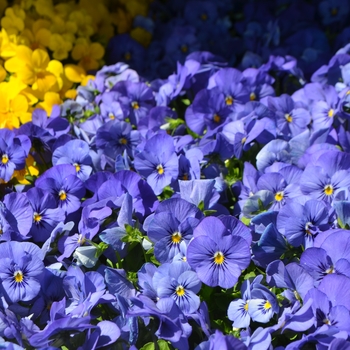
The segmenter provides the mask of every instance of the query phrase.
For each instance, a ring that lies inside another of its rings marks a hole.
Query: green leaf
[[[170,350],[170,348],[168,342],[164,341],[166,340],[161,339],[157,341],[159,349],[160,350]]]
[[[198,206],[199,210],[201,210],[203,213],[204,209],[204,201],[203,200],[198,204],[197,208]]]
[[[209,216],[217,212],[217,210],[204,210],[203,213],[205,216]]]
[[[243,223],[247,226],[249,226],[251,221],[251,219],[244,217],[241,218],[242,223]]]
[[[150,342],[146,344],[141,348],[139,349],[141,350],[155,350],[155,344],[152,342]]]
[[[103,242],[100,242],[96,248],[97,248],[97,250],[95,254],[95,257],[98,258],[104,253],[104,251],[108,249],[109,245]]]
[[[134,243],[132,242],[140,243],[142,242],[143,236],[143,235],[140,230],[130,225],[126,224],[125,225],[126,234],[125,236],[121,238],[122,242],[129,243]]]

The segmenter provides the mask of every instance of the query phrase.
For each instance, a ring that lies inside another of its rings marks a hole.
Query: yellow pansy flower
[[[86,86],[89,80],[91,80],[95,79],[95,76],[89,75],[87,75],[85,70],[81,67],[77,65],[69,64],[68,64],[64,66],[64,71],[66,76],[71,82],[76,83],[80,83],[80,85],[85,86]]]
[[[5,59],[12,57],[16,54],[17,40],[15,39],[17,39],[15,35],[8,35],[8,34],[4,28],[3,27],[0,33],[0,56]]]
[[[19,93],[27,86],[21,82],[17,79],[12,79],[8,82],[4,82],[0,83],[0,128],[17,128],[20,126],[20,122],[24,123],[31,120],[31,115],[28,111],[29,104],[25,96]]]
[[[61,99],[59,94],[55,92],[46,92],[44,97],[44,101],[39,103],[36,107],[41,108],[45,110],[47,114],[47,115],[51,115],[52,109],[54,105],[58,105],[62,104],[63,101]]]
[[[92,18],[85,12],[87,11],[79,10],[81,11],[76,10],[78,11],[73,11],[69,16],[69,20],[76,23],[78,28],[77,32],[76,34],[80,37],[86,38],[90,38],[95,32],[95,31],[92,24]]]
[[[152,34],[144,29],[145,28],[138,27],[136,28],[135,28],[130,32],[130,36],[141,44],[146,47],[150,44],[152,38]]]
[[[69,57],[68,56],[68,55],[72,48],[72,43],[64,38],[62,35],[55,33],[50,36],[49,47],[52,52],[53,50],[53,58],[59,60],[63,60]]]
[[[5,62],[5,69],[11,73],[15,73],[18,78],[24,83],[32,86],[32,89],[43,93],[48,91],[54,87],[58,83],[56,76],[60,74],[59,72],[55,75],[56,70],[61,68],[61,64],[57,61],[52,63],[47,52],[41,49],[37,49],[33,51],[29,48],[22,45],[18,45],[15,56]],[[54,66],[51,70],[49,65]]]
[[[39,174],[39,170],[33,157],[29,154],[26,160],[26,166],[24,169],[20,170],[15,170],[12,176],[12,178],[16,178],[19,183],[25,185],[30,184],[30,182],[24,178],[26,177],[24,176],[38,176]]]
[[[36,11],[39,15],[51,18],[52,17],[53,17],[55,13],[52,0],[36,0],[36,1],[34,4]]]
[[[9,34],[13,34],[17,35],[19,33],[24,29],[25,25],[24,20],[26,16],[24,11],[17,5],[12,6],[14,7],[10,7],[5,10],[5,15],[1,20],[1,25]]]
[[[94,42],[96,43],[77,43],[74,47],[72,51],[72,58],[77,61],[79,66],[83,67],[86,71],[93,70],[97,70],[100,66],[98,61],[102,59],[104,55],[105,51],[103,47],[100,43]]]
[[[116,11],[112,13],[112,22],[117,28],[117,30],[118,34],[122,34],[127,32],[131,30],[132,24],[132,19],[131,15],[127,12],[120,8],[119,7]]]
[[[7,0],[0,0],[0,16],[2,17],[5,10],[8,6]]]

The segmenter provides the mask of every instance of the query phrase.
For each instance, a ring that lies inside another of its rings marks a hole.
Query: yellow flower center
[[[110,112],[109,117],[111,120],[115,120],[115,116],[111,113]]]
[[[214,260],[215,264],[219,265],[223,264],[223,263],[225,259],[225,258],[222,252],[220,251],[219,251],[214,254]]]
[[[291,115],[287,113],[286,115],[285,113],[285,118],[288,123],[290,123],[294,120],[293,119]]]
[[[219,115],[217,114],[215,114],[213,118],[214,122],[219,123],[221,119]]]
[[[15,271],[13,276],[15,281],[15,282],[20,283],[23,281],[24,277],[22,271],[18,270],[16,271]]]
[[[77,243],[81,245],[82,245],[86,242],[86,238],[81,234],[79,234]]]
[[[133,109],[138,110],[140,108],[138,102],[137,101],[133,101],[131,104]]]
[[[325,271],[327,274],[331,274],[335,272],[335,270],[333,266],[332,266]]]
[[[312,235],[311,230],[309,228],[310,224],[311,225],[313,224],[311,222],[307,222],[305,226],[305,231],[308,235]]]
[[[250,95],[250,101],[252,101],[256,100],[256,94],[253,92],[251,92]]]
[[[62,189],[59,193],[59,199],[62,201],[66,200],[67,196],[66,192],[63,190]]]
[[[2,157],[2,162],[4,165],[8,163],[9,159],[7,154],[3,154]]]
[[[264,305],[264,309],[267,310],[269,310],[272,306],[270,302],[268,301],[266,301]]]
[[[338,9],[335,7],[334,6],[331,10],[331,14],[332,16],[336,16],[338,12]]]
[[[247,301],[244,306],[244,310],[247,311],[248,311],[249,305]]]
[[[119,138],[119,143],[125,145],[126,145],[128,141],[127,140],[126,138],[121,138],[120,140]]]
[[[333,187],[330,183],[328,186],[327,184],[324,188],[324,193],[328,196],[332,195],[333,193]]]
[[[187,173],[185,173],[184,175],[183,173],[182,180],[188,180],[189,178]]]
[[[243,144],[245,143],[247,138],[245,137],[243,137],[241,141],[242,145]]]
[[[227,96],[225,99],[226,106],[227,105],[232,105],[234,100],[233,100],[232,96]]]
[[[182,238],[182,236],[180,232],[174,232],[172,235],[172,243],[177,244],[181,242]]]
[[[42,220],[42,216],[36,212],[34,212],[33,216],[34,222],[40,222]]]
[[[188,49],[187,45],[182,45],[181,47],[181,51],[184,53],[185,53],[189,50]]]
[[[331,323],[329,319],[324,319],[323,322],[324,324],[331,325]]]
[[[72,164],[75,166],[75,169],[77,173],[81,170],[81,168],[79,164],[77,163]]]
[[[275,196],[275,200],[279,202],[284,198],[284,194],[283,191],[280,191],[276,193]]]
[[[185,288],[181,285],[180,285],[176,287],[176,294],[181,297],[182,296],[186,295],[185,294]]]
[[[206,21],[208,17],[206,17],[208,16],[204,13],[201,14],[201,19],[204,21]]]
[[[331,108],[328,112],[328,116],[329,118],[333,117],[334,113],[334,110],[332,109]]]
[[[128,61],[131,59],[131,53],[130,52],[126,52],[124,56],[125,60]]]
[[[158,174],[161,175],[164,173],[164,169],[162,165],[160,164],[159,164],[156,169],[157,169]]]

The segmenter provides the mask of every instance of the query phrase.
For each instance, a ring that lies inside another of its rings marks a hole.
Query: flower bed
[[[197,1],[150,4],[149,17],[137,16],[130,2],[120,2],[115,14],[107,14],[108,1],[94,14],[89,1],[52,3],[39,1],[21,2],[6,9],[3,16],[0,56],[4,59],[3,80],[0,84],[0,239],[0,320],[0,347],[11,349],[307,349],[346,349],[350,343],[350,263],[349,242],[350,134],[348,124],[350,109],[348,28],[344,28],[349,10],[343,2],[325,1],[320,3],[271,1],[267,4]],[[122,26],[126,17],[134,17],[133,26]],[[110,26],[117,17],[119,26],[113,34]],[[62,21],[66,23],[64,34],[58,32]],[[90,40],[96,32],[102,36],[98,41]],[[79,29],[90,39],[83,42]],[[71,43],[67,36],[75,25]]]

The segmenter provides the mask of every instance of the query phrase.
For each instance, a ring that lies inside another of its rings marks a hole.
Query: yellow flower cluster
[[[0,128],[15,128],[31,119],[31,114],[34,108],[44,108],[49,115],[54,104],[61,104],[64,98],[75,98],[75,83],[84,85],[94,76],[88,75],[89,71],[98,70],[104,64],[103,59],[108,41],[113,35],[128,32],[137,40],[150,41],[149,37],[139,28],[132,29],[132,20],[137,15],[146,16],[150,0],[82,0],[78,1],[30,0],[23,0],[13,1],[9,8],[6,0],[0,0],[0,14],[1,20],[0,47]]]

